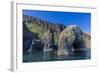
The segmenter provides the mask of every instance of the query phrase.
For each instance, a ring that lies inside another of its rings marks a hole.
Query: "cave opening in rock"
[[[81,42],[80,42],[76,40],[75,42],[74,40],[73,47],[75,51],[79,51]]]

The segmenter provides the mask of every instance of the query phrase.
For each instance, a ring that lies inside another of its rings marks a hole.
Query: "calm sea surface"
[[[61,61],[66,60],[66,61],[69,60],[80,60],[91,59],[91,50],[89,49],[85,49],[87,50],[80,52],[82,53],[76,53],[69,55],[58,56],[57,57],[56,52],[44,52],[40,50],[37,51],[35,50],[31,52],[27,52],[23,53],[23,61],[24,63],[29,62],[36,62],[49,61],[59,61],[63,60]]]

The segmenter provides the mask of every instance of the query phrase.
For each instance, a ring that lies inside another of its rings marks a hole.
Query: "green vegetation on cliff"
[[[35,23],[29,23],[26,25],[31,32],[37,33],[39,38],[42,39],[42,37],[45,31],[42,29],[44,28],[42,28]]]

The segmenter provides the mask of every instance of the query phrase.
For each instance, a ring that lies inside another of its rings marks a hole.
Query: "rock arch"
[[[78,50],[79,51],[83,48],[85,48],[83,38],[83,33],[78,26],[74,25],[72,25],[67,27],[61,32],[61,33],[59,37],[58,50],[58,55],[69,55],[69,54],[74,52],[72,51],[77,51]]]

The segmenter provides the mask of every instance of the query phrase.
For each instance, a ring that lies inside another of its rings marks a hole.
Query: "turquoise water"
[[[70,60],[82,60],[91,59],[91,53],[90,49],[85,49],[87,50],[80,52],[82,53],[76,53],[69,55],[58,56],[56,53],[57,52],[44,52],[40,50],[34,50],[31,52],[24,52],[23,55],[23,62],[25,63],[32,62],[36,62],[49,61],[60,61],[67,60],[65,61]]]

